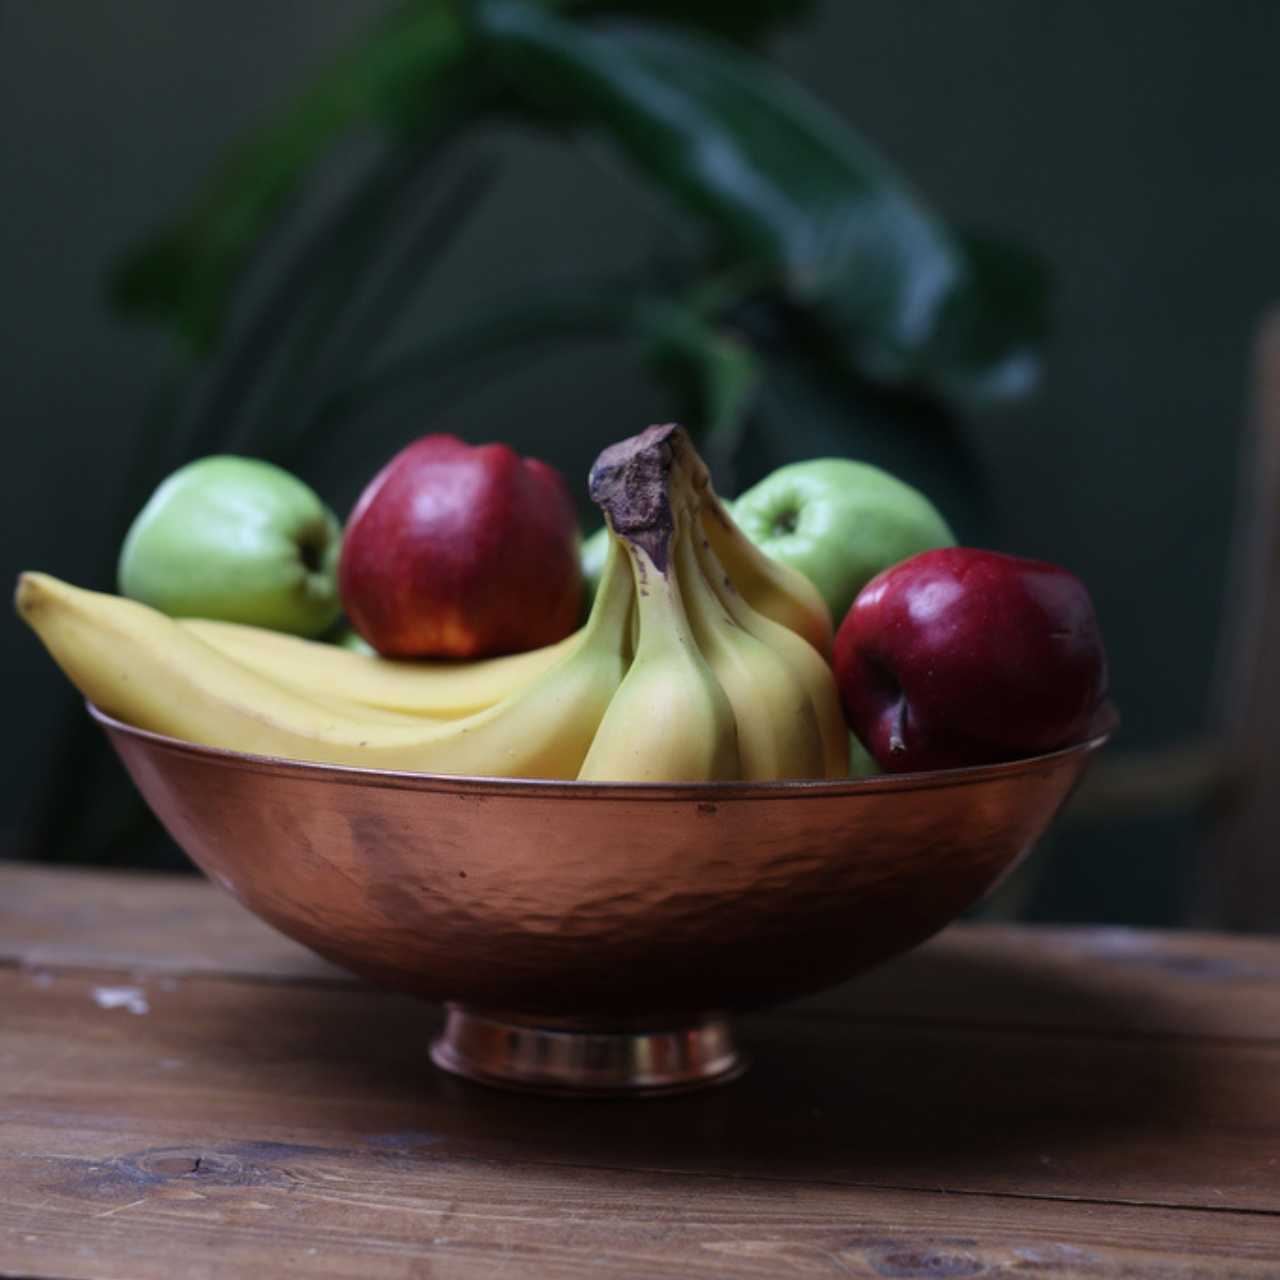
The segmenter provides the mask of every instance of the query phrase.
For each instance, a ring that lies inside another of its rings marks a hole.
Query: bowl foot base
[[[440,1068],[473,1081],[502,1088],[547,1095],[587,1097],[640,1097],[682,1093],[728,1082],[740,1076],[748,1065],[735,1044],[728,1020],[712,1015],[674,1029],[629,1029],[558,1026],[489,1014],[457,1006],[449,1006],[445,1027],[431,1047],[431,1059]]]

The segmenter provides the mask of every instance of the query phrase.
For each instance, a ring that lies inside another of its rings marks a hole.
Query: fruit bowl
[[[1110,726],[1074,747],[1012,763],[861,780],[663,785],[514,780],[384,772],[251,756],[187,743],[125,725],[90,706],[141,792],[175,840],[200,868],[267,923],[354,974],[449,1006],[445,1027],[431,1054],[440,1067],[488,1083],[545,1092],[616,1094],[671,1092],[726,1080],[742,1071],[727,1015],[827,988],[926,939],[976,902],[1023,858],[1077,783]]]

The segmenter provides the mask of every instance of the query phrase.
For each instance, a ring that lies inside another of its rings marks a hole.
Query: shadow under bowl
[[[89,706],[148,803],[179,845],[205,873],[278,930],[353,973],[451,1007],[445,1031],[432,1053],[439,1066],[492,1083],[557,1092],[620,1093],[672,1091],[730,1078],[742,1069],[724,1015],[827,988],[928,938],[984,896],[1028,852],[1070,793],[1107,734],[1056,752],[999,765],[858,780],[768,783],[612,784],[397,773],[258,757],[183,742],[126,725]]]

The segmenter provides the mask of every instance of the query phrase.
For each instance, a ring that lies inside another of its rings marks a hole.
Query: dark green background
[[[993,486],[996,540],[1003,548],[1066,563],[1091,585],[1111,650],[1115,696],[1126,720],[1116,750],[1162,745],[1198,731],[1208,715],[1252,332],[1262,310],[1280,294],[1280,169],[1273,137],[1280,14],[1269,0],[1183,3],[1040,0],[830,0],[814,22],[777,45],[780,61],[884,150],[947,216],[1018,240],[1044,253],[1055,273],[1054,333],[1043,392],[1024,408],[970,423],[970,442]],[[113,5],[46,0],[0,0],[0,384],[4,389],[6,572],[36,566],[89,586],[90,549],[106,528],[121,457],[165,364],[167,339],[113,322],[102,301],[104,268],[126,244],[182,206],[221,147],[380,6],[370,0],[238,0],[213,6],[142,0]],[[529,282],[626,266],[672,234],[665,209],[598,150],[492,132],[477,146],[503,158],[502,178],[404,332]],[[414,433],[445,428],[477,440],[499,438],[564,465],[577,488],[598,447],[663,415],[666,404],[621,352],[601,347],[551,357],[429,418],[404,418],[374,438],[355,433],[310,460],[307,475],[343,513],[376,463]],[[1138,818],[1094,827],[1063,825],[1041,851],[1032,914],[1070,919],[1163,922],[1185,919],[1193,886],[1194,824]],[[0,773],[0,856],[76,858],[76,850],[33,848],[30,821],[39,792],[56,785],[67,806],[101,802],[102,784],[49,776],[51,735],[72,695],[34,640],[14,621],[0,628],[7,722]],[[796,455],[831,450],[833,440],[797,438]],[[911,462],[907,478],[933,488],[928,462]]]

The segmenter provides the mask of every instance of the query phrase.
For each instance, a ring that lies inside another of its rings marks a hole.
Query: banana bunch
[[[80,589],[38,572],[20,575],[16,607],[78,690],[105,712],[136,726],[200,744],[275,757],[409,772],[618,781],[758,780],[846,776],[849,738],[830,667],[831,621],[821,597],[805,578],[765,557],[734,525],[683,429],[659,426],[603,452],[592,472],[591,490],[611,529],[608,558],[591,613],[583,627],[560,643],[532,652],[465,663],[390,661],[247,626],[194,619],[176,620],[135,601]]]
[[[706,469],[683,429],[671,425],[653,428],[604,451],[591,471],[591,497],[603,510],[615,541],[621,540],[629,553],[637,597],[638,632],[634,658],[602,721],[578,776],[597,781],[773,780],[846,776],[848,769],[848,733],[832,673],[823,655],[831,643],[831,621],[824,602],[807,580],[763,555],[738,529],[712,489]]]

